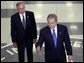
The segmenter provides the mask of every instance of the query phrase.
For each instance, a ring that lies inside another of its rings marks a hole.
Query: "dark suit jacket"
[[[42,47],[43,42],[45,42],[45,62],[47,60],[52,61],[54,58],[57,58],[58,61],[66,61],[65,50],[66,47],[67,56],[68,55],[72,55],[72,49],[69,36],[68,31],[66,26],[57,24],[57,48],[55,48],[52,36],[50,28],[47,26],[40,30],[40,34],[38,42],[36,43],[36,47],[40,45]],[[65,43],[65,47],[64,47],[63,43]],[[55,59],[55,60],[56,60],[57,59]]]
[[[19,12],[11,16],[11,32],[12,42],[20,42],[24,40],[28,41],[26,40],[30,39],[34,39],[32,38],[36,39],[37,37],[37,33],[35,20],[33,12],[29,11],[25,11],[26,13],[26,29],[24,29],[23,25],[20,18]]]

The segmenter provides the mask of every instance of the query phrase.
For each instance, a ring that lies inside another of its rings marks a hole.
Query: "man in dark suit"
[[[26,46],[27,52],[28,62],[32,62],[33,60],[33,51],[32,53],[33,44],[36,40],[37,36],[37,33],[35,20],[33,12],[29,11],[25,11],[25,6],[24,2],[18,2],[16,5],[18,12],[16,14],[12,15],[11,20],[11,34],[12,40],[14,47],[17,47],[18,49],[19,60],[20,62],[24,62],[24,52]]]
[[[54,14],[49,14],[47,18],[48,24],[49,25],[40,30],[40,34],[38,42],[36,44],[36,49],[38,53],[40,52],[43,42],[45,42],[45,61],[48,62],[66,62],[66,58],[65,49],[66,49],[67,54],[69,59],[70,59],[71,62],[72,60],[72,49],[69,36],[68,32],[67,27],[63,25],[57,24],[57,16]],[[65,43],[65,47],[64,46]]]

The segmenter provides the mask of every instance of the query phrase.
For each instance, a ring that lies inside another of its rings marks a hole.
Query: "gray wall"
[[[83,2],[81,1],[55,1],[49,2],[51,1],[44,1],[46,2],[42,1],[24,1],[26,5],[26,10],[32,11],[34,12],[37,25],[38,34],[39,34],[39,30],[45,26],[47,25],[46,16],[47,18],[48,14],[53,13],[57,14],[58,18],[58,23],[60,23],[66,25],[68,27],[70,36],[72,38],[76,38],[83,39]],[[16,3],[19,1],[1,1],[1,43],[7,43],[7,44],[11,43],[10,30],[10,19],[11,15],[17,12],[16,7]]]

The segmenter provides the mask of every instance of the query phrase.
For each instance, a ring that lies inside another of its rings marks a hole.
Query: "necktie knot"
[[[53,29],[53,32],[55,32],[55,29]]]
[[[21,16],[24,17],[24,15]]]

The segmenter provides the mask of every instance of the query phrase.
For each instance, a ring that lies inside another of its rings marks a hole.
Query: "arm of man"
[[[35,19],[33,11],[31,14],[33,15],[31,15],[32,21],[32,30],[33,42],[34,44],[36,42],[37,34],[37,29]]]
[[[72,55],[68,55],[68,61],[71,62],[75,62],[73,60],[73,56]]]
[[[13,45],[16,49],[17,45],[17,41],[16,32],[15,21],[14,23],[15,19],[13,15],[11,18],[11,37],[13,44]]]
[[[40,35],[37,43],[35,44],[37,52],[40,52],[44,39],[43,38],[43,33],[41,29],[40,34]]]
[[[64,38],[65,46],[68,57],[69,62],[72,62],[73,61],[72,54],[72,47],[70,41],[69,35],[67,27],[65,27],[65,29],[64,33],[65,31],[64,36],[65,34]]]

